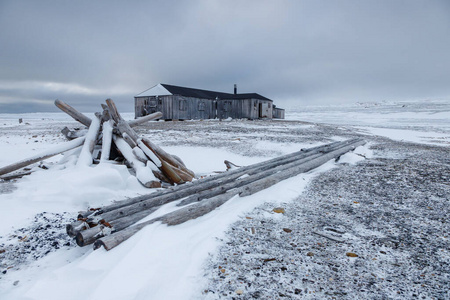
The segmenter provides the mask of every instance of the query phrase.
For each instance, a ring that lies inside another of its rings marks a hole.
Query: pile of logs
[[[76,239],[78,246],[84,246],[94,243],[94,250],[102,246],[108,250],[112,249],[147,225],[158,222],[169,225],[176,225],[197,218],[210,212],[234,197],[244,197],[263,190],[283,180],[311,170],[334,158],[338,157],[364,143],[362,139],[353,139],[348,141],[336,142],[322,146],[302,150],[257,164],[241,167],[234,167],[223,173],[155,192],[149,195],[145,195],[117,202],[99,209],[94,209],[79,213],[77,221],[66,226],[67,233]],[[159,217],[148,220],[144,222],[139,222],[155,211],[164,204],[179,200],[179,209]]]
[[[77,165],[88,166],[94,163],[104,163],[110,161],[124,160],[135,171],[137,179],[145,186],[151,188],[161,187],[161,182],[172,184],[179,184],[191,181],[196,176],[179,158],[166,152],[147,138],[140,136],[131,128],[149,121],[161,118],[163,114],[159,112],[128,122],[121,117],[112,99],[106,99],[106,105],[102,104],[103,113],[95,113],[95,117],[91,119],[67,104],[59,100],[54,101],[56,106],[76,120],[89,128],[84,136],[80,136],[75,132],[64,127],[63,132],[70,141],[47,151],[16,163],[0,168],[0,176],[20,169],[29,165],[78,147],[82,147],[80,154],[77,161]]]

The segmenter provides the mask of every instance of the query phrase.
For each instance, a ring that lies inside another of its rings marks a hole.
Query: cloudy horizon
[[[121,111],[133,112],[134,96],[154,85],[162,83],[231,93],[236,82],[241,93],[255,92],[271,99],[280,107],[284,106],[377,101],[399,101],[450,97],[450,1],[425,1],[414,0],[364,1],[351,0],[333,1],[208,1],[22,1],[2,0],[0,7],[0,113],[8,113],[57,111],[53,104],[55,99],[63,100],[83,112],[98,111],[101,103],[107,98],[113,98]]]

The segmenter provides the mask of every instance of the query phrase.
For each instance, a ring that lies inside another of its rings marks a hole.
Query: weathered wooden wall
[[[274,107],[273,110],[273,118],[280,119],[285,119],[285,109],[282,109]]]
[[[206,99],[187,97],[176,95],[169,95],[167,96],[135,97],[135,116],[136,118],[159,111],[163,113],[163,119],[168,120],[208,119],[212,119],[216,118],[225,119],[229,118],[238,119],[246,118],[250,119],[267,118],[271,119],[274,115],[272,101],[268,100],[254,99]]]

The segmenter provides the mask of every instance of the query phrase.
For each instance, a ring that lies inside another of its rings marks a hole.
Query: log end
[[[77,233],[75,238],[77,245],[81,247],[85,246],[83,235],[82,235],[80,231],[79,233]]]
[[[83,230],[85,229],[82,224],[85,222],[81,221],[77,221],[76,223],[68,224],[66,226],[66,230],[67,234],[71,237],[75,237],[77,233],[78,233],[80,229]]]
[[[161,188],[162,186],[160,181],[153,180],[148,182],[147,182],[143,184],[145,187],[150,188]]]
[[[66,231],[67,233],[70,237],[74,237],[74,235],[75,237],[74,232],[72,224],[67,224],[66,227]]]
[[[108,249],[106,245],[105,245],[101,239],[99,239],[95,241],[93,245],[93,249],[96,250],[102,247],[102,246],[107,250],[111,250],[109,249]]]

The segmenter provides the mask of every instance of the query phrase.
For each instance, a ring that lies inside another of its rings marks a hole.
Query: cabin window
[[[162,105],[162,100],[160,98],[158,101],[159,105]]]
[[[156,107],[157,105],[157,100],[151,99],[153,100],[149,100],[149,105],[148,103],[149,107]]]
[[[268,103],[268,108],[271,108],[271,103]]]
[[[204,101],[200,101],[198,104],[198,110],[200,111],[204,111],[205,109],[205,103]]]
[[[186,100],[180,100],[179,103],[179,110],[182,111],[186,111],[187,109],[187,105]]]

